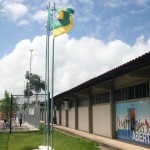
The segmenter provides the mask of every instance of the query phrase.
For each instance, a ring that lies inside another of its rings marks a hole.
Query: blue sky
[[[55,50],[56,61],[55,65],[55,84],[60,86],[55,88],[55,95],[69,89],[109,70],[142,55],[150,50],[150,35],[149,37],[150,29],[150,0],[74,0],[51,0],[51,4],[56,3],[56,8],[63,8],[70,7],[75,10],[75,14],[73,15],[74,21],[74,28],[67,34],[62,35],[56,39]],[[47,8],[49,0],[0,0],[0,73],[0,98],[6,89],[11,93],[19,94],[22,93],[24,86],[24,74],[28,69],[29,71],[30,49],[34,49],[33,53],[32,68],[33,73],[39,74],[44,80],[45,48],[45,37],[46,29],[45,27],[47,19]]]
[[[74,1],[60,0],[55,0],[56,4],[56,7],[73,7],[76,12],[74,15],[75,24],[74,28],[70,34],[70,36],[77,38],[81,38],[83,36],[88,36],[97,38],[101,39],[105,42],[116,39],[119,39],[127,43],[132,44],[135,42],[136,38],[142,35],[147,39],[149,37],[150,25],[150,0],[106,0],[78,0]],[[12,51],[16,44],[18,42],[23,39],[28,39],[28,38],[32,40],[36,35],[41,35],[45,34],[45,30],[46,12],[46,8],[48,4],[48,0],[42,1],[44,0],[0,0],[0,29],[1,27],[0,34],[0,57]],[[12,5],[16,9],[11,8]],[[51,1],[52,4],[55,1]]]

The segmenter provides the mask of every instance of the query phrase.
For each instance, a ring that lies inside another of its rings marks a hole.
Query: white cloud
[[[70,39],[68,35],[63,35],[55,39],[55,82],[54,89],[55,95],[69,89],[82,83],[107,71],[122,64],[135,58],[149,51],[150,47],[150,39],[146,40],[142,36],[137,39],[133,45],[129,45],[120,40],[116,40],[105,43],[101,40],[93,38],[87,37],[83,37],[79,40],[72,38]],[[8,90],[10,93],[17,94],[21,94],[23,93],[25,77],[24,76],[26,71],[29,70],[30,62],[30,49],[34,49],[32,57],[32,72],[41,75],[43,80],[45,76],[44,69],[45,71],[45,36],[37,36],[31,41],[28,39],[20,41],[9,55],[4,56],[0,61],[0,70],[1,74],[0,83],[0,97],[3,97],[4,90]],[[51,75],[51,68],[50,70],[50,77]],[[51,42],[49,46],[52,46]],[[50,63],[51,61],[51,55],[50,57]]]
[[[33,17],[32,18],[40,23],[46,22],[47,18],[47,14],[48,16],[47,11],[39,10],[33,15]]]
[[[114,8],[126,5],[130,2],[128,0],[124,1],[125,0],[108,0],[105,2],[102,0],[100,1],[105,4],[104,5],[104,6],[108,6],[109,7]]]
[[[2,7],[1,11],[3,14],[3,15],[8,17],[9,19],[16,20],[23,16],[27,14],[28,10],[28,9],[24,4],[13,2],[5,1],[2,3]]]
[[[24,40],[20,42],[16,45],[16,46],[14,50],[10,54],[3,57],[0,61],[0,71],[2,71],[1,76],[1,78],[0,93],[3,94],[5,89],[6,90],[7,90],[11,92],[11,93],[15,93],[16,91],[20,91],[20,87],[21,89],[23,85],[25,71],[27,70],[28,66],[28,58],[29,53],[27,51],[31,45],[31,44],[30,40]],[[1,94],[0,96],[2,96]]]
[[[137,56],[139,56],[143,54],[143,52],[148,52],[150,48],[150,37],[147,41],[145,40],[143,35],[142,35],[138,38],[137,39],[135,43],[132,47],[132,51],[129,52],[130,55],[124,55],[122,61],[124,64],[127,60],[128,61],[136,57]]]
[[[129,0],[125,0],[127,1],[121,0],[106,0],[108,1],[100,0],[102,1],[98,4],[103,4],[105,6],[113,8],[125,6],[133,4],[135,5],[144,6],[148,6],[149,0],[133,0],[135,1]]]
[[[22,26],[29,25],[29,21],[24,19],[25,20],[20,20],[18,23],[19,26]]]
[[[55,2],[58,9],[59,8],[66,8],[66,5],[68,7],[72,7],[71,3],[73,2],[69,3],[69,0],[62,0],[60,1],[52,0],[52,2]],[[54,4],[52,3],[51,3],[52,5]]]
[[[137,4],[145,6],[147,6],[147,5],[149,2],[149,0],[136,0]]]

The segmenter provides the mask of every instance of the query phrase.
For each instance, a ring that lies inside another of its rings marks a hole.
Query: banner
[[[141,100],[116,103],[116,127],[117,135],[118,139],[121,139],[130,141],[150,146],[150,100],[146,99],[148,100]]]

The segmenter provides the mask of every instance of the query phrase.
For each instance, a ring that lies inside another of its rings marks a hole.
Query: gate
[[[42,113],[44,109],[43,105],[40,104],[43,103],[45,99],[45,94],[39,94],[38,96],[33,94],[33,95],[29,97],[25,97],[24,95],[12,95],[12,103],[16,102],[14,103],[16,104],[18,108],[16,112],[16,119],[15,117],[18,127],[19,125],[19,116],[21,112],[22,115],[22,124],[27,123],[33,126],[38,129],[39,129],[40,125],[41,115],[41,111]],[[12,114],[14,113],[11,113],[11,119],[13,115]],[[43,116],[42,117],[43,119]]]

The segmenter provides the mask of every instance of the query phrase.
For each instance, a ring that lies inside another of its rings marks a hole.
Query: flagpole
[[[49,102],[50,104],[49,100],[50,100],[49,94],[50,96],[49,91],[49,35],[50,23],[49,19],[50,17],[48,12],[47,30],[47,123],[48,127],[47,132],[48,130],[47,135],[47,150],[49,150],[49,138],[50,124],[50,118],[49,111],[50,113],[49,107]],[[48,9],[50,9],[50,1],[49,4]]]
[[[53,44],[52,57],[52,83],[51,96],[52,94],[51,101],[51,150],[53,150],[53,100],[54,86],[54,37],[53,39]]]
[[[47,105],[47,83],[48,85],[47,80],[47,57],[48,43],[48,34],[47,36],[48,30],[48,20],[47,23],[46,28],[47,26],[46,33],[46,47],[45,62],[45,95],[44,110],[44,143],[45,147],[47,143],[46,142],[46,131],[47,125],[46,127],[47,119],[46,115]]]
[[[53,40],[52,55],[52,80],[51,95],[52,95],[51,98],[51,150],[53,150],[53,101],[54,87],[54,43],[55,45],[54,41],[55,43],[54,34],[53,36]],[[54,1],[53,15],[53,33],[54,31],[54,15],[55,7],[55,3]]]

